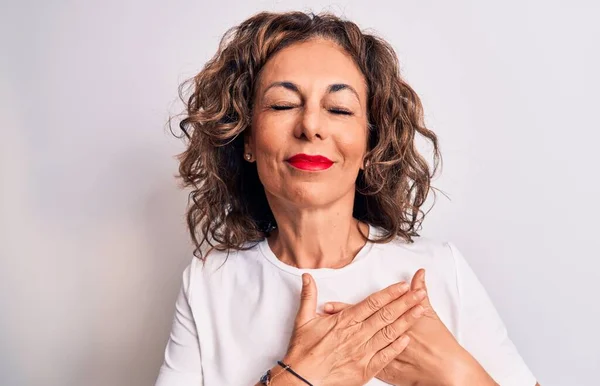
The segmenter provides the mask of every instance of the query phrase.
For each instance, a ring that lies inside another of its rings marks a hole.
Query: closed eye
[[[335,114],[344,115],[353,115],[353,113],[347,110],[339,109],[335,109],[329,109],[330,112]]]
[[[294,108],[294,106],[286,105],[271,105],[270,108],[274,110],[288,110]]]
[[[333,109],[328,109],[328,111],[334,114],[343,115],[353,115],[353,113],[347,110],[336,108],[331,108]],[[281,111],[284,110],[289,110],[294,108],[296,106],[286,105],[272,105],[269,107],[273,110]]]

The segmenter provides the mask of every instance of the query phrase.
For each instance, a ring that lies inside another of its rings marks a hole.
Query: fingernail
[[[332,305],[328,303],[329,304],[325,304],[324,309],[326,311],[333,311],[333,307]]]
[[[302,277],[303,283],[304,285],[308,285],[310,281],[310,279],[308,275],[309,274],[303,274]]]
[[[415,307],[412,312],[414,317],[420,317],[423,313],[425,308],[420,305],[419,305]]]
[[[399,344],[403,346],[408,344],[410,340],[410,337],[407,335],[403,335],[403,336],[399,338]]]

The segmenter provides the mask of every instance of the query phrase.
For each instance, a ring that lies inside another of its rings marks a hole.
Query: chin
[[[284,188],[279,193],[274,195],[281,198],[287,202],[299,208],[321,207],[326,205],[339,199],[340,194],[336,194],[334,190],[335,187],[330,184],[310,183],[303,182],[298,184],[286,184]]]

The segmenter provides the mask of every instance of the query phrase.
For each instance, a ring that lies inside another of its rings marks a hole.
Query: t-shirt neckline
[[[341,268],[300,268],[289,265],[279,260],[273,252],[268,243],[268,241],[265,237],[258,245],[261,254],[271,263],[278,268],[293,275],[300,276],[304,273],[308,273],[315,278],[319,277],[321,278],[340,274],[353,269],[361,263],[367,256],[373,247],[373,242],[367,240],[364,246],[359,251],[351,263]],[[369,223],[369,229],[368,238],[371,239],[377,234],[376,228]]]

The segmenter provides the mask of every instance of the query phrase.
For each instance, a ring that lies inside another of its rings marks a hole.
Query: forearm
[[[465,350],[463,352],[462,359],[457,361],[452,367],[454,371],[453,372],[449,384],[453,386],[464,386],[468,385],[479,386],[500,386],[474,357]]]
[[[455,384],[455,385],[460,386],[470,385],[477,386],[500,386],[481,366],[478,372],[471,373]]]

